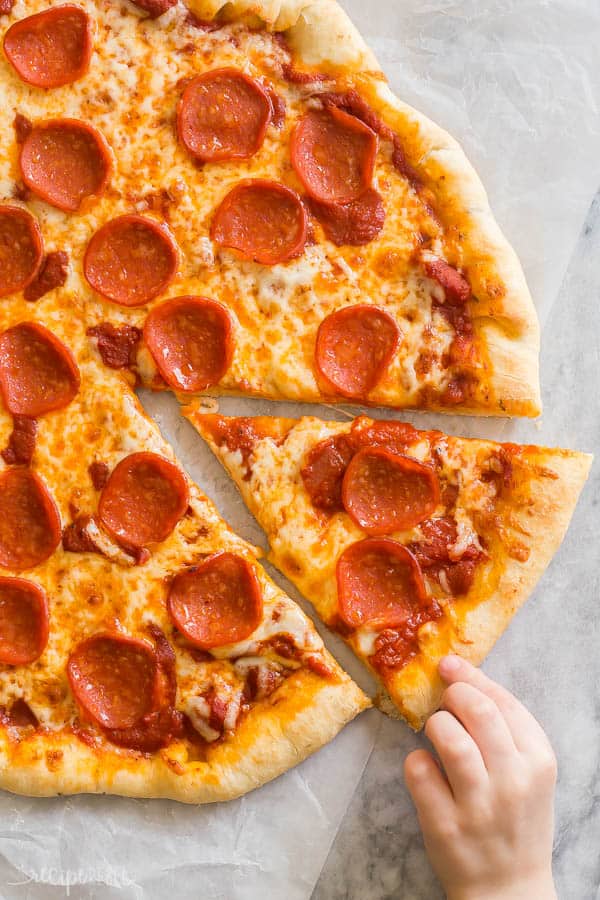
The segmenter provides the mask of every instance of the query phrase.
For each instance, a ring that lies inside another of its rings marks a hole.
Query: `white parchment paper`
[[[347,0],[343,3],[374,48],[396,92],[452,132],[462,142],[485,183],[498,218],[521,257],[543,324],[555,297],[592,196],[600,180],[599,126],[600,68],[597,63],[598,0]],[[109,797],[33,800],[0,793],[0,896],[8,898],[147,898],[287,898],[308,899],[381,729],[381,716],[373,710],[354,722],[327,748],[275,782],[235,803],[197,808],[164,801],[135,801]],[[247,512],[231,483],[168,397],[144,394],[142,398],[190,473],[218,504],[225,517],[247,538],[264,546],[264,537]],[[456,433],[537,438],[535,425],[424,416],[404,416],[423,427],[434,423]],[[225,400],[220,407],[227,413],[295,415],[310,412],[332,417],[344,416],[344,410]],[[370,681],[337,638],[325,635],[329,648],[365,688]],[[543,441],[567,444],[550,409],[543,415]],[[284,579],[275,575],[294,597],[298,596]]]

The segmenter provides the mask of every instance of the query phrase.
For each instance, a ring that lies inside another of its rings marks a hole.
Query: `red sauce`
[[[18,699],[8,708],[0,705],[0,725],[7,727],[24,728],[31,727],[36,729],[39,725],[38,719],[24,699]]]
[[[13,429],[9,438],[8,445],[0,454],[7,465],[30,465],[34,454],[37,431],[37,420],[25,416],[13,415]]]
[[[430,606],[424,608],[409,617],[401,630],[398,628],[382,630],[375,643],[375,652],[370,658],[370,664],[384,677],[391,670],[397,670],[403,668],[419,651],[418,634],[421,627],[428,622],[440,618],[442,611],[435,601],[432,601]]]
[[[474,545],[469,546],[459,560],[451,560],[448,548],[457,541],[457,527],[455,519],[450,515],[425,521],[420,527],[426,540],[410,543],[408,547],[416,558],[422,570],[429,576],[439,581],[442,569],[453,596],[467,594],[472,584],[478,563],[487,558],[487,554]]]

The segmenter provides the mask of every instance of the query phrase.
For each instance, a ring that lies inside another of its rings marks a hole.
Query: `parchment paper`
[[[599,125],[600,69],[592,36],[599,23],[594,0],[348,0],[344,4],[377,53],[396,93],[451,131],[462,142],[485,182],[498,218],[521,257],[543,324],[555,297],[593,193],[600,180]],[[242,800],[225,805],[195,808],[164,801],[137,801],[108,797],[33,800],[0,793],[0,896],[10,898],[166,898],[289,898],[308,899],[382,726],[380,714],[372,710],[346,728],[331,745],[290,773]],[[264,537],[246,511],[233,486],[168,396],[142,396],[189,471],[243,536],[264,546]],[[452,418],[404,415],[418,425],[436,424],[456,433],[536,439],[536,425]],[[343,417],[345,410],[224,400],[220,408],[227,413],[296,415],[309,412],[332,417]],[[339,640],[325,634],[329,648],[366,689],[370,681]],[[543,421],[544,440],[562,442],[561,425],[546,411]],[[400,760],[387,753],[384,765],[399,766]],[[297,598],[297,594],[277,573],[271,573]]]

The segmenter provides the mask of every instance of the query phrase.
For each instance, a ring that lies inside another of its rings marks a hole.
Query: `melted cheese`
[[[316,224],[316,245],[308,245],[300,258],[271,268],[241,261],[234,253],[214,247],[208,234],[215,207],[232,187],[244,178],[271,178],[302,190],[290,164],[289,143],[294,124],[307,108],[308,89],[280,78],[287,54],[272,37],[234,24],[209,34],[191,26],[181,3],[155,21],[139,16],[131,6],[123,13],[119,4],[81,0],[96,24],[90,71],[76,83],[44,92],[24,84],[0,54],[0,81],[3,87],[0,130],[7,138],[0,147],[0,200],[11,198],[18,178],[17,152],[12,123],[16,111],[32,120],[67,116],[89,121],[101,131],[111,147],[115,164],[109,187],[101,198],[86,201],[77,216],[61,212],[32,197],[25,205],[39,218],[48,248],[66,250],[72,263],[68,286],[91,323],[106,321],[143,326],[148,308],[126,309],[105,301],[90,289],[82,273],[83,254],[90,237],[107,220],[129,211],[160,218],[164,210],[181,251],[179,271],[166,296],[198,294],[222,301],[235,319],[235,351],[231,367],[220,383],[220,389],[276,397],[320,399],[313,362],[315,335],[323,317],[348,304],[375,303],[396,318],[402,334],[402,345],[370,399],[379,404],[415,404],[424,385],[440,391],[451,377],[442,362],[455,332],[432,306],[432,298],[439,298],[441,289],[410,262],[421,232],[430,235],[432,247],[444,255],[440,228],[407,181],[392,168],[390,147],[383,141],[374,175],[388,211],[381,237],[364,248],[334,247]],[[175,114],[185,78],[221,66],[234,66],[270,82],[287,105],[284,128],[269,127],[262,149],[251,159],[196,167],[176,139]],[[2,18],[0,37],[11,22],[47,7],[47,0],[18,0],[10,16]],[[149,353],[140,352],[139,375],[150,385],[157,372]],[[432,357],[431,370],[425,375],[416,375],[415,366],[424,347]]]
[[[178,707],[185,710],[188,699],[199,696],[215,683],[231,698],[242,694],[244,675],[229,659],[253,652],[257,643],[277,634],[290,634],[299,649],[322,653],[323,644],[306,617],[256,563],[256,551],[230,531],[210,501],[190,483],[190,508],[166,540],[151,549],[150,560],[138,566],[96,526],[91,525],[91,538],[105,553],[66,553],[61,545],[47,561],[23,573],[12,573],[41,585],[48,595],[50,610],[50,633],[48,645],[40,659],[30,665],[15,667],[0,665],[0,706],[10,706],[16,699],[24,699],[42,724],[56,731],[72,723],[78,714],[66,677],[66,663],[73,646],[94,632],[117,628],[134,635],[143,635],[149,622],[158,625],[169,638],[174,632],[166,610],[166,592],[174,575],[220,549],[238,553],[254,565],[265,600],[265,618],[250,641],[217,652],[215,661],[199,662],[174,640],[178,681]],[[0,331],[20,321],[34,319],[51,325],[57,337],[73,351],[81,374],[81,388],[69,406],[40,418],[32,468],[46,484],[58,507],[63,528],[77,516],[93,516],[97,511],[99,492],[94,489],[88,468],[92,462],[106,463],[110,470],[129,453],[146,450],[174,460],[173,453],[119,375],[100,365],[78,319],[64,313],[76,299],[66,289],[48,294],[33,306],[22,299],[4,300],[0,309]],[[11,416],[0,406],[0,447],[6,446],[12,427]],[[232,706],[225,728],[232,731],[236,717]],[[0,457],[0,471],[6,466]]]

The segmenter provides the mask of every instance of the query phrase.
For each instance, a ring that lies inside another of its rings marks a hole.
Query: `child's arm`
[[[441,710],[430,717],[425,730],[437,753],[442,770],[429,752],[417,749],[405,761],[405,780],[416,806],[429,858],[450,900],[556,900],[551,868],[553,833],[553,802],[557,760],[540,725],[512,695],[460,657],[450,656],[440,661],[440,673],[449,686],[445,691]]]

